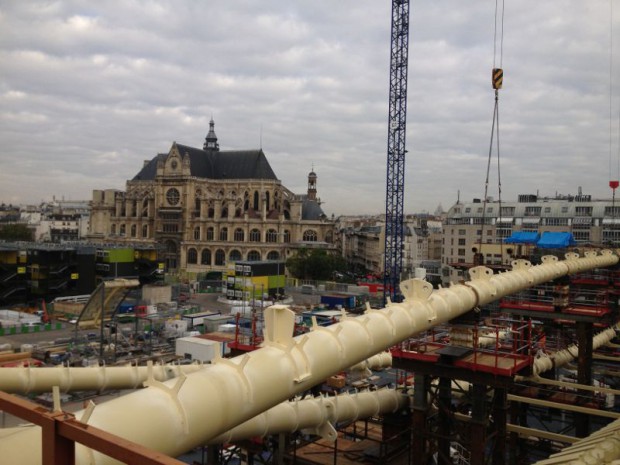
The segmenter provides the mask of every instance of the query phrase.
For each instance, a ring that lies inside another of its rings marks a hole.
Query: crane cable
[[[502,0],[501,9],[501,19],[499,36],[498,40],[498,17],[500,16],[499,5],[499,0],[495,1],[495,15],[494,36],[493,59],[492,82],[495,96],[493,117],[486,174],[482,216],[482,220],[477,253],[478,259],[474,253],[474,264],[479,265],[483,264],[482,246],[486,221],[486,211],[488,200],[488,191],[491,161],[492,160],[494,137],[496,142],[497,160],[498,191],[499,213],[498,220],[501,220],[502,211],[501,188],[500,151],[499,126],[499,91],[502,87],[503,81],[503,41],[504,19],[504,0]],[[503,241],[500,242],[501,256],[503,261]],[[498,54],[497,50],[499,41],[499,67],[496,66]]]
[[[612,190],[612,221],[611,230],[613,231],[609,238],[610,242],[615,242],[619,239],[614,234],[616,230],[615,225],[616,214],[615,199],[616,188],[620,185],[619,179],[620,177],[620,143],[618,150],[616,175],[615,180],[612,177],[612,163],[613,119],[613,0],[610,0],[610,12],[609,16],[610,20],[609,32],[610,36],[609,59],[609,178],[610,176],[609,186]],[[620,123],[620,114],[619,116],[619,125]],[[620,125],[619,127],[619,134],[620,132]]]

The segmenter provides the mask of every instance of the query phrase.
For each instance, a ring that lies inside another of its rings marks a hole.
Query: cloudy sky
[[[57,198],[90,200],[92,189],[122,188],[141,168],[143,161],[168,150],[173,141],[201,148],[212,115],[221,149],[262,148],[283,184],[297,193],[305,193],[308,173],[313,167],[318,176],[318,191],[328,215],[384,212],[385,190],[391,7],[390,0],[214,0],[22,1],[0,0],[0,203],[36,203]],[[578,187],[598,198],[611,197],[608,180],[618,177],[620,85],[620,1],[612,8],[609,0],[506,0],[502,65],[506,73],[499,103],[502,200],[515,199],[518,193],[576,194]],[[489,74],[494,65],[499,66],[499,50],[494,55],[494,0],[411,0],[405,212],[434,211],[440,202],[447,209],[460,195],[462,200],[483,196],[494,103]],[[494,151],[488,194],[498,198],[497,155]]]

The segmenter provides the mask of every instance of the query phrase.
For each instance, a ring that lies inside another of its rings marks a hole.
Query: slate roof
[[[204,150],[179,144],[176,145],[182,158],[189,154],[190,162],[191,176],[212,179],[259,179],[278,180],[262,150],[220,151]],[[133,180],[154,180],[156,175],[158,160],[165,160],[168,154],[158,154],[140,170]]]
[[[302,220],[319,220],[326,217],[326,216],[319,204],[316,200],[311,200],[306,197],[303,201],[302,206]]]

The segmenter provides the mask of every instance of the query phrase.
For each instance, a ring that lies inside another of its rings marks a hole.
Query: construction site
[[[435,291],[425,280],[411,279],[400,284],[404,301],[355,315],[341,311],[338,319],[279,304],[221,318],[236,321],[226,341],[204,363],[191,363],[183,356],[125,358],[109,365],[83,366],[43,363],[38,368],[28,363],[2,368],[0,406],[2,411],[38,425],[6,427],[1,431],[0,454],[7,463],[36,464],[84,463],[221,464],[249,463],[292,464],[406,463],[411,464],[499,464],[612,463],[619,459],[617,389],[618,364],[617,345],[619,258],[613,250],[568,251],[564,259],[545,254],[538,265],[524,259],[513,260],[511,270],[498,273],[484,266],[469,266],[470,281]],[[135,283],[121,279],[112,284],[102,284],[81,312],[77,326],[95,329],[115,320],[122,298]],[[88,391],[95,402],[85,398],[84,408],[70,413],[62,410],[68,396]],[[45,393],[49,408],[31,401],[42,397]],[[217,331],[205,331],[204,337],[217,337]],[[102,354],[110,342],[100,340]]]

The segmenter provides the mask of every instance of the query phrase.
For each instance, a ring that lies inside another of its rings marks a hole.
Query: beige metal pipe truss
[[[392,413],[407,406],[409,401],[407,396],[398,391],[388,388],[375,391],[365,391],[354,393],[347,393],[332,397],[319,397],[282,403],[239,425],[223,434],[209,440],[208,444],[218,444],[281,433],[288,433],[300,430],[319,435],[326,439],[335,440],[337,433],[333,426],[335,423],[350,422],[381,414]]]
[[[312,332],[293,338],[295,314],[285,306],[272,306],[265,310],[266,329],[263,348],[232,359],[219,359],[197,372],[165,382],[147,380],[149,387],[86,410],[78,418],[87,423],[171,456],[175,456],[202,444],[274,406],[320,383],[328,377],[360,362],[420,332],[450,320],[480,305],[487,304],[502,297],[562,276],[616,264],[619,258],[610,251],[603,251],[601,255],[589,251],[583,259],[572,253],[563,262],[552,256],[544,257],[541,265],[533,266],[525,260],[513,261],[513,271],[495,275],[489,268],[479,267],[470,270],[471,281],[434,291],[428,282],[413,279],[401,283],[403,303],[390,303],[382,310],[369,310],[362,316],[344,319],[339,323],[326,327],[315,326]],[[0,455],[6,463],[41,464],[41,436],[39,428],[33,427],[0,440]],[[78,446],[76,450],[76,464],[116,463],[107,457]]]
[[[140,388],[147,379],[152,378],[158,381],[164,381],[201,370],[203,366],[202,364],[180,365],[154,365],[150,363],[146,366],[119,366],[109,367],[105,366],[87,367],[9,367],[1,369],[0,382],[0,391],[23,394],[50,392],[54,386],[58,386],[61,392],[92,390],[101,391],[105,390],[128,389]]]

